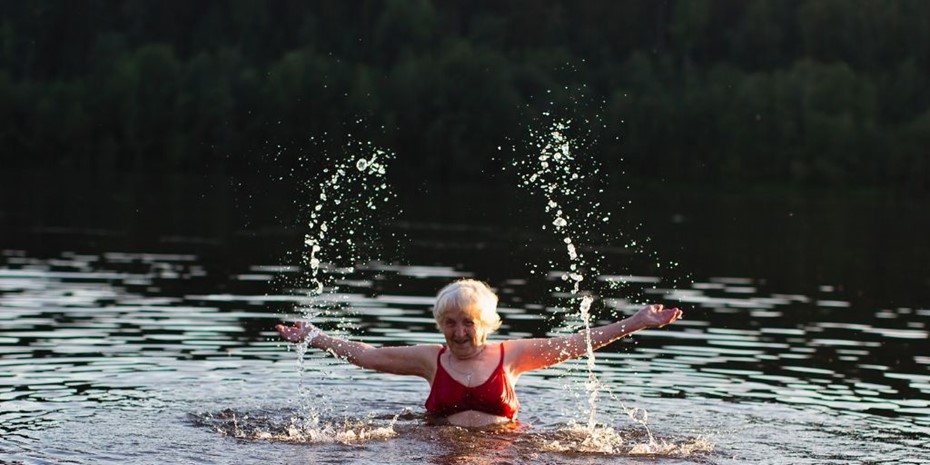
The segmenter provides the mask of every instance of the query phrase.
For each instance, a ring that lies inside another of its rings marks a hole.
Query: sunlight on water
[[[449,463],[445,431],[420,426],[425,382],[346,368],[320,353],[308,353],[307,370],[319,392],[339,397],[339,402],[319,402],[319,416],[307,415],[296,400],[294,359],[269,329],[294,307],[352,302],[348,323],[367,328],[361,337],[373,343],[438,342],[427,314],[434,288],[457,269],[473,269],[473,265],[433,267],[422,260],[407,273],[404,266],[365,265],[340,285],[341,296],[261,295],[265,285],[233,277],[274,268],[263,257],[230,268],[196,256],[60,252],[50,256],[6,249],[0,258],[0,463],[138,463],[138,450],[167,462],[186,462],[185,454],[213,454],[215,463],[264,462],[280,458],[280,443],[314,444],[294,450],[313,455],[331,449],[334,462],[347,457],[343,444],[366,444],[360,449],[385,462],[403,462],[408,452],[420,450],[425,462]],[[637,339],[635,350],[598,352],[597,378],[620,398],[636,400],[632,416],[602,393],[597,405],[600,422],[591,433],[585,412],[559,412],[572,399],[560,383],[565,367],[522,377],[518,390],[525,403],[520,416],[531,428],[506,438],[505,460],[514,463],[591,463],[595,460],[616,461],[618,456],[670,457],[672,463],[922,463],[930,447],[930,381],[925,340],[909,336],[930,326],[928,307],[862,307],[850,294],[766,286],[759,278],[708,277],[677,291],[701,317],[676,322],[676,331],[643,332]],[[540,335],[542,309],[522,304],[540,296],[515,266],[503,283],[502,306],[513,334]],[[476,461],[495,459],[485,441],[502,440],[498,435],[462,433],[456,436],[464,453]],[[635,291],[664,285],[663,281],[641,273],[626,283]],[[817,306],[817,300],[852,301],[851,308]],[[750,316],[761,309],[784,315],[776,318]],[[646,433],[635,420],[649,421],[653,433]],[[185,422],[187,412],[211,412]],[[396,318],[389,324],[370,326],[379,318]],[[225,441],[217,433],[245,441]]]

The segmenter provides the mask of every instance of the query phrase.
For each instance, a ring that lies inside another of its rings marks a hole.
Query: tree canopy
[[[399,162],[417,167],[417,177],[477,181],[493,166],[497,147],[522,135],[525,125],[556,102],[573,102],[601,136],[596,155],[608,166],[635,176],[703,182],[725,180],[930,187],[930,3],[922,0],[596,0],[576,2],[550,0],[478,1],[383,0],[301,1],[1,0],[0,5],[0,141],[5,169],[77,169],[107,171],[222,172],[248,170],[251,162],[279,144],[299,145],[317,135],[342,133],[360,119],[376,131],[379,143],[397,152]],[[284,168],[298,162],[282,156]]]

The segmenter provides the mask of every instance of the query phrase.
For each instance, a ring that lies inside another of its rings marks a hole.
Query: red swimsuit
[[[486,382],[474,387],[467,387],[451,377],[441,364],[440,357],[446,350],[446,346],[442,347],[437,358],[437,368],[429,396],[425,404],[428,414],[436,416],[447,416],[463,411],[474,410],[508,418],[512,420],[515,416],[519,408],[519,403],[509,379],[503,369],[504,350],[501,344],[500,362]]]

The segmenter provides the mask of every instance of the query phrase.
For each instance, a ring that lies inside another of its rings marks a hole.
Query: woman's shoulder
[[[513,375],[518,376],[524,372],[534,369],[535,365],[535,360],[543,355],[540,353],[540,347],[547,346],[547,339],[518,339],[508,340],[501,343],[501,349],[504,353],[504,365]]]
[[[406,349],[415,353],[419,355],[423,355],[435,357],[444,349],[444,346],[440,344],[415,344],[413,345],[405,346]]]

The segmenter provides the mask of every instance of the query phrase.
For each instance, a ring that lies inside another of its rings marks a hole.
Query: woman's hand
[[[292,326],[287,326],[280,324],[276,325],[276,329],[283,339],[293,343],[299,343],[304,341],[309,334],[313,333],[314,336],[320,332],[319,329],[314,326],[303,321],[298,321]]]
[[[676,321],[682,317],[682,311],[677,308],[665,308],[660,304],[653,304],[645,307],[636,313],[631,319],[635,319],[644,328],[650,328],[663,327]]]

